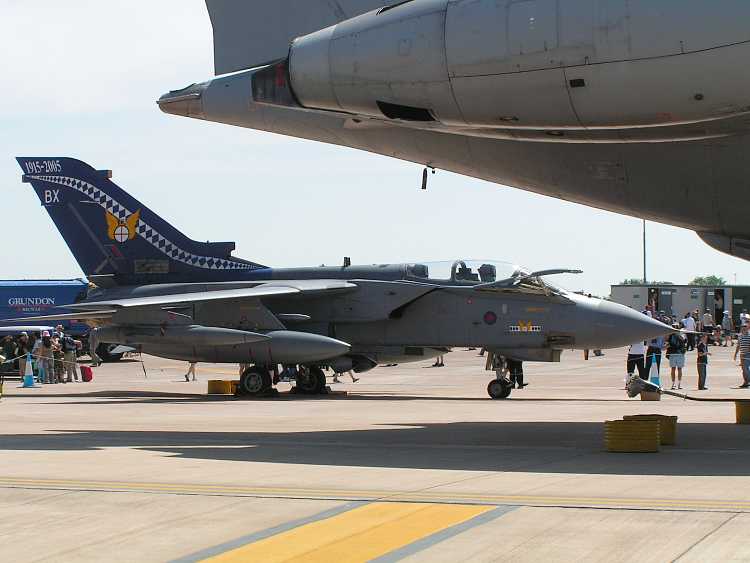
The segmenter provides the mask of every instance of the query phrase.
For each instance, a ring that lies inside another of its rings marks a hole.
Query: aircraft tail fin
[[[166,280],[172,275],[188,274],[198,279],[214,279],[220,281],[230,273],[266,268],[260,265],[230,256],[236,245],[232,242],[205,243],[192,240],[112,182],[110,171],[96,170],[87,164],[73,158],[19,157],[17,161],[24,172],[23,181],[31,184],[83,271],[88,277],[117,276],[154,277]]]

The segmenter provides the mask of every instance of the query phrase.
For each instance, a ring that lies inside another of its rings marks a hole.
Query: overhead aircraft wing
[[[392,3],[386,0],[205,0],[213,28],[215,74],[224,74],[261,65],[287,57],[291,39],[331,26],[339,22]]]

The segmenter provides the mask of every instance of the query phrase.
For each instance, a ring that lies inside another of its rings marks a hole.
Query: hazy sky
[[[115,1],[0,0],[0,50],[3,54],[0,113],[1,255],[0,278],[76,277],[83,275],[29,185],[20,183],[21,172],[13,156],[74,156],[98,168],[114,170],[113,180],[194,239],[237,242],[236,255],[272,266],[302,266],[340,263],[345,255],[360,263],[475,258],[506,260],[533,268],[572,267],[583,269],[584,275],[559,277],[556,284],[607,295],[611,283],[642,275],[641,221],[441,171],[430,178],[430,190],[420,191],[420,166],[343,148],[162,114],[154,102],[163,93],[213,76],[211,26],[203,0]],[[717,274],[750,285],[750,264],[713,251],[690,231],[649,223],[649,278],[684,283],[699,274]]]

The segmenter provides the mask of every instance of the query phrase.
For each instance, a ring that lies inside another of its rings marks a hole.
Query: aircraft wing
[[[77,313],[55,314],[51,315],[31,316],[17,318],[5,319],[9,322],[20,322],[24,321],[35,322],[55,322],[69,320],[82,320],[105,319],[109,318],[117,312],[115,309],[104,309],[95,311],[82,311]],[[39,327],[23,328],[22,326],[21,331],[33,331],[35,332],[40,331]],[[44,327],[40,330],[48,330],[50,327]],[[17,327],[4,327],[8,329]],[[0,327],[0,333],[4,328]],[[70,306],[65,307],[70,309]]]
[[[22,326],[0,326],[0,335],[14,335],[19,334],[22,332],[31,333],[47,331],[53,331],[55,327],[49,326],[30,326]],[[27,317],[21,320],[27,320],[30,318]],[[13,319],[5,319],[5,321],[10,321]]]
[[[76,308],[83,310],[93,310],[130,308],[179,305],[189,303],[255,298],[302,293],[300,289],[293,287],[278,286],[272,287],[262,285],[258,287],[198,292],[193,292],[155,296],[128,298],[81,303],[75,305]]]
[[[260,303],[260,298],[286,295],[315,294],[355,289],[357,285],[341,280],[296,280],[286,281],[278,280],[251,287],[228,289],[220,289],[153,296],[94,301],[64,306],[68,309],[77,308],[79,312],[12,319],[7,321],[55,322],[65,320],[107,319],[115,316],[124,321],[127,317],[123,317],[126,311],[142,308],[150,310],[152,314],[144,318],[145,311],[138,312],[140,319],[160,321],[167,312],[155,309],[177,308],[181,305],[214,301],[243,300],[247,308],[246,316],[260,327],[282,329],[285,325]],[[214,284],[195,284],[204,287],[222,287],[222,282]],[[309,320],[297,318],[292,320]]]
[[[242,0],[205,0],[213,28],[215,73],[218,75],[258,66],[287,57],[291,39],[322,29],[390,3],[384,0],[254,0],[249,2]]]
[[[113,309],[178,305],[182,304],[215,301],[245,299],[254,299],[266,297],[307,293],[316,293],[357,288],[355,284],[339,280],[296,280],[294,281],[277,281],[265,283],[254,287],[231,289],[219,289],[210,291],[192,292],[155,296],[127,298],[79,303],[66,308],[74,307],[86,311],[97,311]]]

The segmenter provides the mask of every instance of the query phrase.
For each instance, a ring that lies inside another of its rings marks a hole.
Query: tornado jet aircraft
[[[164,112],[361,149],[574,202],[695,230],[709,246],[750,260],[750,225],[746,203],[750,184],[750,78],[750,1],[741,0],[409,0],[388,4],[382,0],[206,0],[213,28],[216,78],[165,94],[158,102]]]
[[[559,269],[533,272],[503,262],[459,260],[445,263],[414,263],[353,266],[275,269],[232,256],[233,242],[194,242],[111,181],[111,172],[101,171],[73,158],[18,158],[25,182],[30,183],[85,274],[98,288],[89,292],[86,299],[71,306],[73,313],[23,319],[27,322],[84,319],[98,327],[89,336],[95,343],[130,344],[149,354],[184,361],[252,364],[242,375],[240,389],[249,394],[267,393],[280,366],[298,367],[297,389],[308,394],[325,390],[324,369],[365,371],[379,364],[417,361],[443,354],[453,346],[485,347],[496,361],[488,368],[495,369],[503,360],[557,362],[563,350],[617,347],[670,332],[670,327],[620,305],[567,292],[546,281],[545,276],[570,271]],[[503,370],[499,369],[487,389],[493,398],[508,397],[511,388]]]

